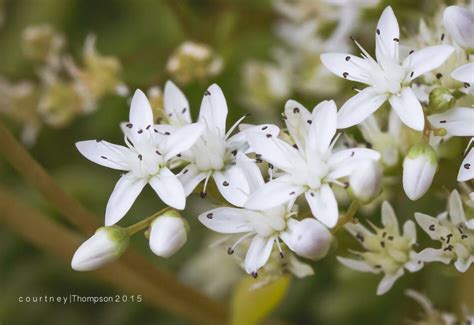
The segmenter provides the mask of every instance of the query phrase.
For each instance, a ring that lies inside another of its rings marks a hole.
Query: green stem
[[[140,231],[149,227],[154,219],[163,214],[171,209],[170,207],[166,207],[157,212],[150,216],[126,228],[127,232],[128,232],[129,236],[131,236]]]
[[[332,229],[332,233],[334,234],[342,228],[344,227],[344,225],[350,222],[353,222],[354,218],[354,217],[360,206],[358,202],[354,200],[351,204],[348,210],[345,215],[341,218],[339,220],[336,226]]]

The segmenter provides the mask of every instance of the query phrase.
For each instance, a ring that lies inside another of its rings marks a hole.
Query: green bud
[[[444,87],[439,87],[432,90],[429,96],[429,105],[428,110],[429,114],[442,113],[453,107],[456,101],[456,99],[450,90]]]

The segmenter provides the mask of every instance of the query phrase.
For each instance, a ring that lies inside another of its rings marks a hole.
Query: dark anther
[[[374,266],[375,268],[380,269],[382,268],[382,266],[377,264],[377,265]]]
[[[377,29],[376,30],[377,35],[380,35],[380,31],[381,30]]]
[[[271,169],[275,168],[274,167],[271,163],[268,163],[268,167]]]
[[[256,163],[261,163],[264,161],[262,159],[258,158],[256,158]]]
[[[211,94],[207,89],[204,93],[205,97],[206,96],[212,95]]]
[[[297,144],[293,144],[293,146],[295,149],[299,149],[298,148]]]
[[[101,156],[102,159],[107,159],[107,157],[105,156]]]
[[[293,191],[288,194],[290,195],[294,195],[295,193],[295,191]]]
[[[96,142],[99,143],[103,140],[97,139]]]
[[[162,154],[158,151],[160,150],[156,150],[155,152],[157,155],[161,155]]]
[[[436,230],[435,229],[435,225],[433,224],[429,226],[429,230],[432,231]]]
[[[234,150],[230,153],[234,156],[238,155],[237,154],[237,150]]]
[[[146,128],[146,130],[149,130],[151,126],[152,125],[148,125]]]
[[[442,236],[441,235],[440,240],[444,242],[445,240],[446,239]]]
[[[353,150],[351,153],[351,156],[349,157],[354,157],[355,153]]]
[[[158,133],[158,130],[156,129],[153,130],[155,131],[153,132]]]
[[[312,120],[307,120],[306,122],[311,125],[312,124]]]
[[[448,245],[447,247],[442,250],[444,251],[451,251],[455,248],[451,245]]]
[[[469,163],[467,163],[462,166],[466,169],[470,169],[471,164]]]
[[[398,42],[400,41],[399,38],[393,38],[393,41]]]
[[[182,156],[182,154],[180,153],[176,155],[176,157],[181,158]]]
[[[213,213],[208,213],[206,217],[209,219],[213,219]]]
[[[464,86],[465,88],[469,88],[470,86],[470,84],[466,82],[465,81]]]
[[[173,113],[169,113],[168,116],[171,117],[172,117]]]
[[[385,238],[387,234],[385,231],[382,233],[382,238]]]
[[[410,77],[413,77],[414,73],[414,72],[413,70],[410,74]]]
[[[447,240],[446,243],[449,243],[451,238],[453,235],[454,234],[449,234],[446,236]]]
[[[128,128],[132,128],[133,126],[133,124],[131,123],[127,123],[126,126]]]
[[[254,279],[258,277],[258,273],[256,272],[252,272],[251,274]]]
[[[188,173],[188,169],[184,169],[183,171],[183,175],[187,173]]]
[[[141,130],[140,128],[137,132],[138,134],[142,134],[143,132],[142,128]]]
[[[349,74],[348,72],[344,72],[343,75],[344,78],[347,78]]]
[[[469,237],[465,234],[462,234],[461,237],[461,239],[465,239]]]
[[[344,188],[346,189],[350,186],[349,182],[345,181],[347,182],[344,182]]]
[[[267,139],[268,138],[271,138],[272,136],[272,134],[266,134]]]
[[[141,154],[139,154],[138,157],[139,160],[142,160],[143,158]]]
[[[200,197],[204,199],[207,195],[207,193],[202,191],[200,193]]]
[[[235,251],[231,248],[233,247],[229,247],[227,251],[228,255],[232,255],[234,252]]]
[[[265,130],[269,127],[267,126],[265,126],[261,128],[261,130]]]
[[[385,242],[383,241],[381,241],[380,244],[384,249],[385,247]]]
[[[315,196],[315,193],[314,192],[310,192],[310,196],[313,197]]]
[[[355,41],[355,38],[353,36],[349,36],[350,40]]]
[[[293,110],[293,114],[294,113],[296,114],[300,112],[300,109],[297,107],[296,106]]]
[[[372,149],[373,147],[374,146],[370,143],[367,143],[366,146],[367,148]]]
[[[170,132],[165,132],[164,134],[166,135],[170,135]]]
[[[441,41],[443,41],[445,37],[445,35],[443,32],[441,36]]]
[[[221,184],[224,186],[229,186],[229,183],[226,181],[225,181]]]
[[[187,108],[183,108],[181,112],[183,114],[186,112]]]
[[[440,123],[442,124],[444,124],[448,121],[445,120],[441,120]]]
[[[364,236],[362,234],[358,233],[357,233],[355,237],[357,238],[355,239],[357,239],[361,242],[365,241],[364,240]]]
[[[348,61],[352,58],[350,56],[346,56],[345,59],[345,61]]]
[[[281,252],[279,252],[280,258],[283,259],[284,258],[284,254]]]
[[[414,52],[414,50],[411,50],[409,53],[409,55],[413,54]]]
[[[436,76],[437,79],[441,79],[443,77],[442,73],[437,73]]]
[[[395,236],[388,236],[388,238],[387,236],[388,240],[393,241],[394,237]]]

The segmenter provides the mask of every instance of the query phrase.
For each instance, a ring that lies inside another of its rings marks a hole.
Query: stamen
[[[227,252],[230,256],[231,255],[234,253],[235,249],[241,242],[247,238],[252,236],[255,235],[255,232],[249,232],[239,238],[232,246],[228,248]]]
[[[225,135],[225,140],[229,139],[228,138],[232,133],[238,126],[243,120],[249,116],[250,116],[250,114],[246,114],[239,119],[234,124],[228,131]]]
[[[279,254],[282,259],[284,258],[284,254],[283,254],[281,246],[279,240],[277,239],[279,238],[275,239],[275,241],[277,245],[279,252]]]

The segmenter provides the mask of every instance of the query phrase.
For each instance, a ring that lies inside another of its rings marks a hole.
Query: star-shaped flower
[[[244,233],[234,245],[228,249],[228,253],[232,254],[237,245],[246,239],[252,238],[249,248],[245,257],[245,268],[248,273],[257,276],[257,271],[268,262],[275,243],[278,247],[282,259],[283,256],[280,239],[293,251],[299,255],[308,258],[315,259],[323,257],[327,254],[332,237],[331,233],[319,222],[311,218],[304,219],[299,221],[292,217],[297,213],[289,211],[283,204],[266,210],[254,210],[241,208],[221,207],[205,212],[199,216],[199,220],[207,227],[217,232],[228,234]],[[248,182],[251,194],[265,184],[260,171],[253,161],[239,152],[237,159],[237,165],[244,172],[244,176]]]
[[[444,212],[435,218],[421,213],[416,213],[415,218],[422,229],[433,239],[441,242],[441,246],[439,249],[427,248],[419,253],[419,258],[424,261],[429,262],[437,261],[447,264],[456,259],[454,265],[459,272],[465,272],[474,261],[474,223],[472,218],[467,222],[461,198],[458,192],[455,189],[450,195],[448,207],[448,212]]]
[[[386,200],[382,205],[382,223],[384,227],[381,229],[371,225],[375,232],[374,234],[361,224],[354,224],[348,223],[345,227],[348,232],[360,241],[361,245],[365,248],[366,252],[355,252],[361,259],[351,259],[342,257],[338,257],[339,262],[352,269],[363,272],[380,273],[384,273],[384,277],[379,284],[377,290],[377,295],[381,295],[390,290],[396,280],[402,276],[406,269],[411,272],[419,271],[423,267],[423,263],[417,258],[417,254],[412,250],[416,242],[416,232],[415,223],[409,219],[403,226],[403,235],[399,231],[399,227],[397,219],[393,209]]]
[[[128,211],[146,184],[150,184],[163,202],[176,209],[184,209],[186,196],[183,187],[175,174],[170,170],[168,165],[169,161],[192,146],[201,134],[203,127],[199,124],[190,124],[178,129],[172,128],[166,125],[154,125],[152,110],[145,94],[138,89],[133,96],[130,109],[129,122],[122,125],[122,129],[125,134],[126,147],[109,143],[101,140],[93,140],[77,142],[76,147],[86,158],[98,164],[111,168],[126,171],[117,183],[108,201],[105,216],[105,225],[112,225],[118,222]]]
[[[376,61],[356,42],[362,53],[360,58],[352,55],[340,53],[326,53],[321,55],[322,63],[333,73],[346,79],[367,84],[368,86],[346,102],[341,108],[338,115],[338,128],[346,128],[360,123],[377,110],[387,99],[404,124],[416,130],[424,130],[424,116],[422,107],[410,85],[415,78],[441,66],[453,52],[454,48],[448,45],[440,45],[428,47],[421,50],[412,52],[404,59],[400,60],[399,47],[400,38],[398,22],[390,6],[384,10],[379,20],[375,34],[376,46]]]
[[[286,103],[285,111],[286,125],[291,136],[295,143],[295,147],[270,134],[256,134],[248,133],[248,140],[253,151],[260,154],[262,158],[281,171],[280,176],[263,186],[252,195],[246,204],[246,208],[263,210],[272,208],[288,202],[292,205],[298,196],[304,193],[313,214],[316,218],[328,227],[334,227],[338,220],[338,207],[336,199],[330,185],[332,183],[343,185],[338,179],[349,176],[356,167],[357,163],[367,159],[376,160],[380,159],[380,154],[376,151],[364,148],[355,148],[331,152],[337,139],[335,137],[336,132],[337,110],[334,101],[325,101],[317,105],[311,114],[307,109],[297,102],[291,100]]]

